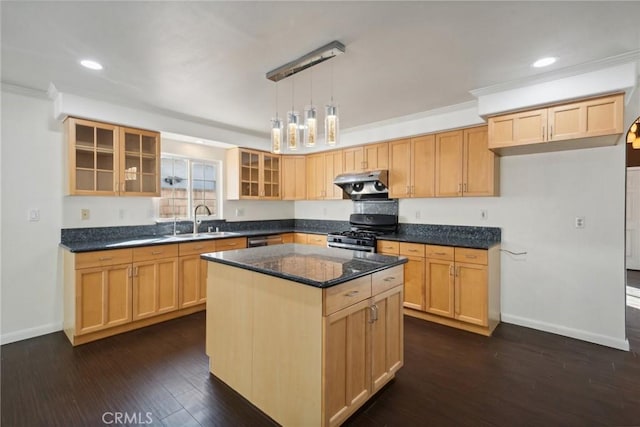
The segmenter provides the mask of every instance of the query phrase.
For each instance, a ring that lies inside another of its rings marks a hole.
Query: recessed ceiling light
[[[99,63],[95,61],[86,59],[80,61],[80,64],[85,67],[92,70],[102,70],[103,66]]]
[[[532,66],[538,68],[545,67],[550,65],[556,62],[557,58],[553,57],[546,57],[538,60],[533,63]]]

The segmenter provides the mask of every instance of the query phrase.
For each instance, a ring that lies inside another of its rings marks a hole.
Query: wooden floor
[[[640,426],[640,310],[627,308],[632,352],[625,352],[512,325],[503,324],[488,338],[411,318],[405,318],[405,365],[394,380],[365,407],[346,422],[351,426]],[[84,426],[115,425],[117,413],[128,416],[130,425],[152,421],[149,425],[186,426],[269,426],[273,422],[208,373],[204,351],[205,313],[197,314],[73,348],[61,332],[3,346],[1,350],[1,426]]]

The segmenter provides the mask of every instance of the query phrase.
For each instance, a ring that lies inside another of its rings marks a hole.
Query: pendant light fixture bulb
[[[291,151],[295,151],[298,149],[299,133],[299,126],[300,122],[299,117],[299,113],[296,111],[289,111],[287,114],[287,148]]]
[[[339,140],[339,130],[338,115],[337,106],[332,104],[325,107],[325,138],[326,145],[333,146],[338,144]]]
[[[308,147],[314,147],[316,143],[317,135],[317,109],[312,105],[310,105],[305,108],[304,115],[305,120],[303,137],[305,146]]]
[[[271,120],[271,151],[276,154],[281,154],[282,150],[283,124],[281,120],[277,117]]]

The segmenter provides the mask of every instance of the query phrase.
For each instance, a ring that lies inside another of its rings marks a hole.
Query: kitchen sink
[[[214,232],[203,232],[195,234],[191,233],[178,234],[174,235],[167,235],[164,237],[170,238],[186,239],[190,239],[207,238],[212,237],[235,236],[240,234],[235,232],[219,231]]]

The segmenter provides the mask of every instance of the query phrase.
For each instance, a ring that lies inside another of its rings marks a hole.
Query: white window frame
[[[160,201],[162,197],[158,198],[158,202],[156,208],[156,222],[171,222],[175,220],[182,221],[193,221],[193,210],[195,206],[193,204],[193,162],[198,163],[214,165],[216,170],[216,204],[217,208],[216,215],[207,215],[203,214],[204,209],[199,209],[198,216],[199,219],[212,220],[223,219],[222,215],[223,211],[222,178],[223,174],[222,172],[223,162],[219,160],[209,159],[202,159],[166,153],[161,153],[161,157],[160,162],[164,159],[180,160],[187,161],[188,201],[188,216],[184,217],[173,217],[169,218],[160,216]]]

